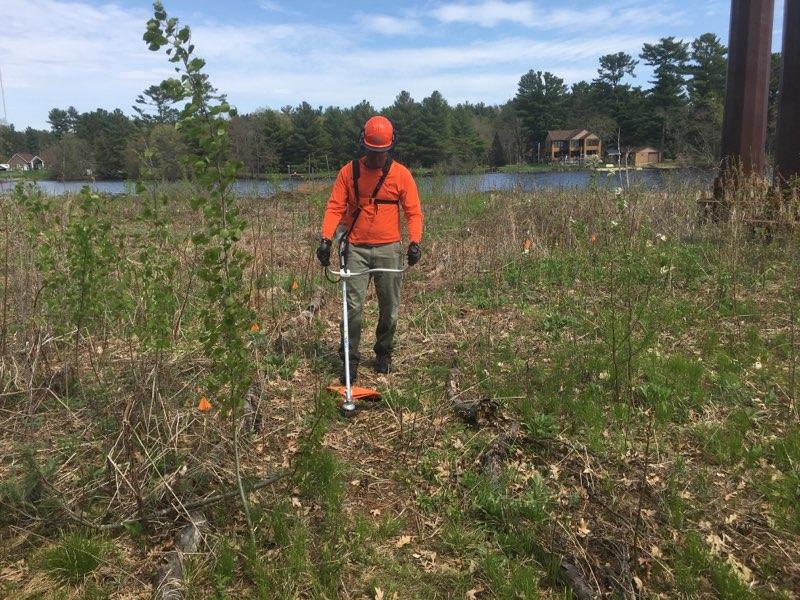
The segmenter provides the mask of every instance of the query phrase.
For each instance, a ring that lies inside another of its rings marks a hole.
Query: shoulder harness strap
[[[352,170],[355,205],[355,209],[353,215],[353,219],[346,235],[349,237],[354,228],[361,211],[360,194],[358,184],[360,173],[360,159],[354,159],[352,162]],[[399,205],[399,200],[391,200],[377,199],[376,197],[388,176],[390,170],[393,163],[393,158],[389,157],[382,168],[382,173],[370,197],[370,202],[377,205],[382,204],[392,204]]]

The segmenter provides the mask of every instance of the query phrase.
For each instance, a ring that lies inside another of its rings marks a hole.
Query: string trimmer
[[[346,417],[352,416],[357,410],[355,399],[365,399],[376,400],[380,399],[380,392],[372,388],[352,387],[350,376],[348,308],[347,301],[347,282],[350,278],[370,275],[377,272],[402,273],[406,269],[375,268],[357,272],[351,272],[347,267],[347,251],[349,243],[346,236],[341,237],[339,249],[339,257],[340,267],[338,271],[328,268],[327,273],[338,276],[338,280],[328,279],[334,283],[342,282],[343,327],[342,342],[344,350],[345,380],[345,386],[337,386],[333,385],[328,387],[329,391],[334,391],[342,395],[343,399],[339,407],[342,414]]]

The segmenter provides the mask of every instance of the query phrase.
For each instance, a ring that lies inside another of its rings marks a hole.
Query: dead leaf
[[[747,566],[740,562],[732,555],[728,555],[726,561],[730,566],[740,580],[748,585],[752,581],[753,577],[752,571]]]
[[[297,508],[301,508],[302,506],[301,502],[300,502],[299,498],[295,497],[292,497],[291,500],[292,507],[293,506]]]
[[[469,600],[476,600],[477,596],[477,594],[483,591],[485,589],[481,586],[479,586],[475,588],[468,591],[467,591],[466,595],[466,599]]]
[[[395,544],[396,549],[397,548],[401,548],[409,544],[412,540],[412,536],[406,535],[404,535],[399,538]]]
[[[376,517],[381,515],[381,513],[380,509],[376,509],[378,508],[371,510],[370,513],[372,516]]]
[[[578,533],[581,537],[586,537],[591,531],[585,519],[581,517],[579,525],[577,529]]]
[[[713,554],[720,554],[724,548],[725,545],[723,539],[714,533],[710,533],[706,538],[706,541],[709,545]]]
[[[654,545],[652,545],[650,550],[650,554],[651,554],[653,558],[660,559],[658,558],[663,558],[663,554],[659,547]]]
[[[384,598],[384,593],[382,589],[378,587],[376,587],[374,591],[375,591],[374,600],[383,600]]]

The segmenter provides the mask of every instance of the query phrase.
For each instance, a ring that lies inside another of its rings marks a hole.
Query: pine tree
[[[75,122],[77,118],[77,112],[74,107],[70,107],[66,110],[55,108],[51,109],[48,114],[48,122],[51,126],[51,131],[54,135],[56,139],[60,139],[65,135],[74,131]]]
[[[400,161],[411,166],[419,165],[418,147],[417,142],[419,135],[420,113],[420,106],[407,91],[401,91],[396,98],[394,103],[385,111],[387,116],[393,124],[396,138],[396,143],[393,155]]]
[[[379,113],[368,101],[362,100],[359,104],[347,110],[348,124],[347,139],[349,146],[348,160],[360,155],[361,150],[359,142],[361,132],[367,120]]]
[[[451,133],[450,107],[439,91],[434,91],[430,96],[424,99],[421,104],[417,141],[417,155],[421,164],[426,167],[430,167],[444,163],[447,158],[447,151],[450,145]]]
[[[324,151],[328,144],[322,122],[321,110],[315,109],[307,102],[303,102],[296,109],[291,112],[291,131],[285,147],[284,155],[288,163],[292,164],[294,168],[301,168],[310,163],[314,166],[318,166],[319,159],[324,157]]]
[[[474,117],[471,111],[462,104],[451,111],[451,154],[466,166],[473,166],[484,158],[486,151],[486,145],[478,134],[474,121]]]
[[[563,127],[566,113],[567,88],[562,79],[549,72],[535,71],[531,70],[520,78],[517,94],[514,100],[516,109],[521,118],[523,132],[525,136],[525,148],[530,153],[537,143],[545,140],[548,130],[555,129]]]
[[[338,166],[343,164],[352,159],[354,154],[353,150],[352,129],[350,125],[348,116],[345,111],[338,107],[328,107],[323,114],[324,129],[329,143],[327,151],[328,153],[329,162]]]
[[[489,164],[493,167],[501,167],[507,164],[506,154],[500,139],[499,133],[495,131],[489,156]]]
[[[662,38],[657,44],[644,44],[640,57],[644,60],[646,64],[654,68],[653,88],[649,92],[649,97],[661,130],[660,138],[660,152],[665,156],[668,129],[677,119],[681,109],[685,107],[685,94],[687,63],[689,59],[688,44],[673,37]]]
[[[634,70],[638,63],[633,57],[623,52],[619,52],[614,54],[608,54],[600,57],[599,61],[598,76],[594,82],[606,85],[612,90],[616,90],[621,84],[621,82],[625,75],[634,76]]]
[[[687,83],[690,100],[695,107],[706,105],[724,98],[727,68],[727,48],[722,44],[717,36],[711,33],[705,33],[693,41],[691,56],[692,64],[687,68],[691,78]]]

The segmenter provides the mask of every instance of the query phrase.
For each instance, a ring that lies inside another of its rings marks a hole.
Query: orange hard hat
[[[365,124],[361,134],[361,144],[368,150],[375,152],[386,152],[392,149],[395,139],[393,127],[390,121],[386,117],[380,116],[372,116]]]

